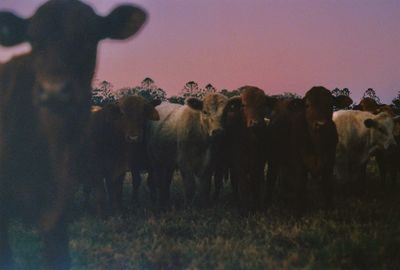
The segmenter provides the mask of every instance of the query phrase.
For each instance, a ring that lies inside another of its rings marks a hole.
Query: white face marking
[[[56,82],[42,81],[41,84],[41,86],[44,91],[44,92],[51,93],[58,93],[62,91],[65,85],[65,82]]]

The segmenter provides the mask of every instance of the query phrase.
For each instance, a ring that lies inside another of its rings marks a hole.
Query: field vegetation
[[[133,207],[130,203],[130,184],[128,176],[125,187],[125,204],[128,208],[125,216],[100,220],[83,208],[83,195],[79,191],[73,206],[73,221],[70,226],[70,246],[74,269],[400,269],[400,191],[398,187],[389,186],[385,188],[381,187],[375,165],[373,162],[369,168],[370,176],[367,182],[367,194],[359,198],[337,199],[335,209],[331,211],[322,210],[318,197],[319,192],[311,187],[310,194],[313,200],[309,211],[301,216],[296,215],[278,200],[267,211],[246,215],[240,214],[232,204],[229,182],[225,184],[224,193],[219,203],[207,209],[186,209],[182,208],[183,196],[179,175],[176,176],[172,187],[173,209],[164,212],[156,211],[151,204],[145,182],[141,188],[139,205]],[[10,228],[17,269],[43,269],[43,263],[40,258],[41,243],[36,231],[14,220]]]

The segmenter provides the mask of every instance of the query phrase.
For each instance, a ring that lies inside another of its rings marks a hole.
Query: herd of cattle
[[[91,83],[95,68],[97,43],[104,38],[123,40],[135,34],[146,21],[146,13],[140,8],[126,5],[117,7],[106,17],[96,15],[90,7],[78,1],[49,0],[30,19],[23,19],[9,12],[0,12],[0,45],[11,46],[28,41],[32,46],[31,52],[14,58],[0,67],[0,269],[11,269],[13,265],[8,236],[9,219],[17,217],[31,223],[36,223],[44,244],[44,256],[48,269],[68,269],[70,265],[67,228],[68,212],[76,188],[82,184],[87,192],[94,190],[98,214],[103,217],[109,207],[114,213],[121,212],[123,181],[126,172],[132,171],[133,198],[136,200],[142,171],[148,171],[147,181],[152,200],[162,207],[167,207],[170,199],[170,186],[174,172],[177,168],[182,176],[186,204],[209,205],[211,185],[214,178],[214,197],[218,198],[224,178],[230,179],[235,200],[241,209],[255,210],[268,205],[275,190],[277,181],[288,181],[296,192],[295,204],[302,207],[306,199],[307,178],[320,178],[327,208],[333,206],[335,192],[337,183],[354,183],[354,190],[362,189],[366,176],[366,164],[372,155],[376,156],[383,181],[389,172],[394,182],[399,165],[399,149],[395,141],[399,139],[400,121],[391,107],[377,104],[369,99],[362,100],[355,110],[335,110],[348,107],[354,102],[347,96],[334,97],[325,87],[312,87],[303,98],[281,99],[267,96],[260,88],[249,86],[241,87],[241,96],[229,98],[217,93],[208,94],[203,99],[187,98],[185,105],[147,101],[139,96],[122,97],[117,103],[90,110]],[[264,171],[267,163],[268,167],[266,178]]]

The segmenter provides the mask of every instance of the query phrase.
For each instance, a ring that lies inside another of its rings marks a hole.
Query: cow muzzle
[[[138,135],[127,135],[126,134],[125,139],[128,143],[137,143],[141,142],[141,137]]]
[[[70,90],[71,86],[66,83],[56,83],[52,84],[45,82],[40,84],[38,87],[38,92],[37,90],[38,98],[37,98],[39,106],[58,106],[68,104],[72,102],[72,95]]]

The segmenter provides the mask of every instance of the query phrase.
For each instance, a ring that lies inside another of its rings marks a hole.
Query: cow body
[[[187,204],[191,204],[194,198],[197,179],[201,187],[201,198],[205,204],[208,200],[211,177],[213,170],[213,139],[219,136],[222,131],[221,122],[222,113],[228,99],[220,94],[208,94],[203,101],[195,99],[188,99],[186,105],[181,105],[164,103],[157,107],[160,115],[160,121],[151,125],[149,131],[149,153],[153,178],[159,192],[159,198],[162,205],[169,200],[169,187],[174,169],[178,167],[182,175],[186,199]]]
[[[329,91],[323,87],[314,87],[306,93],[303,99],[281,100],[276,104],[268,127],[269,133],[269,157],[267,181],[267,200],[271,199],[277,177],[288,184],[295,191],[297,199],[296,205],[299,209],[304,208],[306,188],[307,176],[309,174],[316,178],[321,178],[325,201],[327,207],[331,207],[333,202],[332,185],[332,180],[333,168],[335,160],[336,146],[338,139],[335,125],[332,120],[333,106],[343,107],[347,106],[351,103],[351,99],[347,97],[333,97]]]
[[[370,157],[379,150],[385,150],[395,143],[393,132],[394,123],[392,117],[386,113],[380,113],[376,115],[369,112],[359,111],[345,111],[339,111],[334,113],[333,118],[337,128],[339,136],[339,141],[337,149],[335,171],[339,182],[344,184],[351,183],[361,184],[365,181],[366,165]]]
[[[145,137],[144,131],[149,120],[155,121],[159,120],[159,116],[153,105],[159,105],[157,101],[150,103],[140,96],[128,96],[118,100],[117,104],[110,104],[92,114],[90,128],[91,156],[92,154],[91,163],[93,178],[93,183],[96,188],[98,215],[105,216],[105,196],[103,186],[103,178],[106,183],[112,210],[112,212],[121,213],[122,207],[122,190],[125,173],[129,171],[135,171],[136,178],[133,181],[133,198],[136,198],[138,177],[137,172],[144,167],[143,163],[146,158]]]
[[[97,42],[103,38],[110,37],[123,39],[137,31],[144,22],[145,15],[142,10],[127,6],[123,7],[106,17],[98,17],[90,7],[78,1],[66,1],[52,0],[40,7],[30,19],[22,19],[9,12],[0,12],[0,45],[12,46],[25,41],[31,42],[32,52],[12,59],[0,68],[0,249],[0,269],[9,269],[13,267],[12,256],[7,235],[9,218],[19,217],[28,222],[37,224],[44,243],[44,256],[48,269],[65,269],[70,267],[66,227],[67,211],[82,168],[78,167],[83,164],[84,135],[90,112],[91,82],[95,67]],[[136,17],[136,22],[130,23],[131,16]],[[109,24],[108,29],[102,29],[105,24]],[[121,11],[127,13],[121,17]]]
[[[391,182],[395,183],[400,164],[399,162],[400,146],[397,144],[396,146],[391,146],[390,149],[378,149],[374,154],[377,162],[382,183],[385,185],[387,176],[388,173],[391,178]],[[374,100],[370,98],[363,98],[358,105],[353,108],[361,111],[371,112],[369,113],[377,114],[381,112],[385,112],[392,116],[394,121],[394,128],[393,133],[398,144],[400,142],[400,118],[396,114],[394,108],[388,105],[383,104],[379,104]]]

